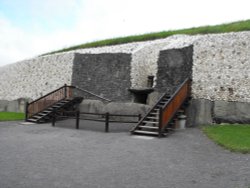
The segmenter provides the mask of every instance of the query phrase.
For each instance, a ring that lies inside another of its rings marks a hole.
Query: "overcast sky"
[[[241,20],[250,19],[249,0],[149,0],[0,0],[0,66],[36,56],[36,55],[82,43],[103,39],[152,32],[198,26],[224,23]]]

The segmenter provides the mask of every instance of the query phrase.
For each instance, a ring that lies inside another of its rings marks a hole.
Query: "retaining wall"
[[[193,80],[192,87],[192,96],[194,99],[191,103],[192,109],[201,109],[190,112],[196,120],[192,120],[193,124],[202,124],[213,121],[226,121],[226,115],[222,117],[217,110],[216,104],[226,102],[231,104],[229,109],[227,104],[224,108],[234,117],[234,121],[242,121],[242,116],[238,112],[230,110],[232,106],[239,106],[239,104],[247,104],[242,109],[249,111],[250,95],[250,32],[240,32],[236,33],[201,35],[194,36],[178,35],[164,39],[113,46],[80,50],[42,57],[39,57],[9,65],[0,68],[0,100],[8,101],[17,100],[21,98],[35,99],[65,84],[74,84],[89,90],[104,97],[110,98],[116,101],[131,102],[133,97],[128,91],[129,88],[141,89],[147,87],[147,76],[152,75],[155,77],[153,87],[156,92],[150,95],[148,104],[152,104],[160,96],[156,94],[163,93],[171,87],[179,84],[187,76],[191,76]],[[208,119],[208,115],[202,116],[201,111],[211,112],[211,120],[202,122],[202,119]],[[235,102],[236,105],[230,102]],[[211,102],[212,107],[209,107]]]

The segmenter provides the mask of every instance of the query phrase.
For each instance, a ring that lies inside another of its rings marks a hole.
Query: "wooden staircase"
[[[54,113],[59,113],[60,111],[64,111],[68,109],[73,107],[75,105],[81,103],[81,101],[84,99],[80,97],[74,97],[76,98],[68,99],[64,99],[55,103],[51,106],[47,108],[44,109],[38,113],[28,118],[27,119],[28,122],[40,123],[44,123],[52,120]]]
[[[59,113],[60,111],[67,110],[82,102],[83,98],[84,97],[78,97],[73,95],[73,89],[76,87],[72,86],[69,86],[65,85],[43,96],[38,99],[26,104],[26,121],[31,122],[38,123],[42,123],[46,122],[51,121],[53,117],[53,113]]]
[[[157,137],[165,136],[169,129],[171,129],[173,125],[177,115],[184,111],[182,109],[186,103],[186,102],[190,97],[190,85],[191,81],[187,78],[177,89],[173,95],[171,96],[166,93],[165,93],[151,109],[138,123],[131,131],[132,134],[136,134],[154,136],[159,136]]]

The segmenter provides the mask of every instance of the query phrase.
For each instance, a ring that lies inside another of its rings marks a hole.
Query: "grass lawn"
[[[232,151],[244,153],[250,153],[250,125],[238,125],[222,124],[224,125],[207,126],[203,127],[203,131],[204,131],[206,135],[218,144]]]
[[[0,121],[12,121],[19,120],[23,120],[25,119],[25,115],[24,113],[8,112],[0,112]]]

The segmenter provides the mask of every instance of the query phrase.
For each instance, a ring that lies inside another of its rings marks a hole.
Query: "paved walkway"
[[[111,133],[103,133],[104,126],[103,123],[86,122],[81,122],[81,129],[77,130],[73,129],[74,125],[70,120],[63,123],[59,123],[53,128],[50,124],[30,125],[22,125],[18,122],[0,122],[0,188],[250,188],[250,155],[238,154],[227,151],[211,142],[198,128],[190,128],[184,131],[179,131],[166,138],[158,139],[159,138],[147,139],[143,137],[130,136],[125,130],[131,126],[124,124],[119,126],[111,125]],[[91,131],[91,127],[96,131]]]

